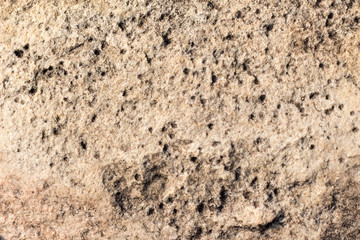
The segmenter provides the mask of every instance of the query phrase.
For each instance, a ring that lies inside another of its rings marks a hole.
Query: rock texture
[[[360,2],[355,0],[259,1],[174,1],[48,0],[4,0],[0,6],[0,235],[6,239],[327,239],[359,239],[360,233],[360,57]]]

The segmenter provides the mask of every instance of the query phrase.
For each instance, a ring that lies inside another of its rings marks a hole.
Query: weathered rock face
[[[357,239],[360,235],[360,140],[359,135],[360,95],[360,1],[354,1],[166,1],[67,1],[9,0],[0,4],[0,235],[7,239]]]

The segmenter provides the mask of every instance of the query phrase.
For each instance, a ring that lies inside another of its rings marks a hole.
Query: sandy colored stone
[[[360,141],[359,135],[360,91],[360,5],[359,1],[149,1],[75,1],[5,0],[0,6],[0,236],[6,239],[339,239],[359,239],[360,233]]]

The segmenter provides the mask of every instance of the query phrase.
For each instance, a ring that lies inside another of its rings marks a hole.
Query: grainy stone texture
[[[127,1],[76,1],[5,0],[0,3],[0,234],[6,239],[325,239],[359,239],[360,233],[360,119],[360,2],[356,0],[260,1],[171,1],[167,0]]]

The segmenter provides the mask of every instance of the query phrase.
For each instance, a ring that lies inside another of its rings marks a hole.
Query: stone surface
[[[360,119],[360,2],[355,0],[267,1],[109,1],[70,0],[66,1],[4,0],[0,5],[0,235],[6,239],[358,239],[360,235]]]

